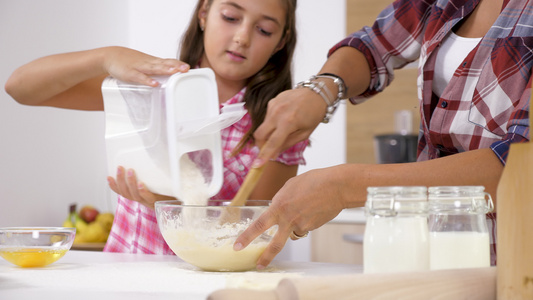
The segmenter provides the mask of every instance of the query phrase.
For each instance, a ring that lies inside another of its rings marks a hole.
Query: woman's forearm
[[[342,47],[334,52],[328,59],[321,69],[320,73],[332,73],[342,78],[347,88],[346,98],[349,98],[357,96],[366,91],[369,86],[371,77],[370,68],[365,56],[359,51],[351,47]]]
[[[333,168],[339,168],[330,174],[337,176],[336,181],[341,182],[342,188],[345,192],[344,207],[358,207],[363,206],[366,199],[366,186],[407,186],[411,185],[428,186],[482,185],[486,187],[486,192],[490,193],[496,204],[496,189],[504,167],[491,149],[479,149],[428,161],[398,164],[368,165],[347,164]]]

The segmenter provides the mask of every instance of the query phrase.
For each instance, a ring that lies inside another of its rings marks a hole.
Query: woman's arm
[[[272,226],[278,224],[278,232],[268,247],[258,261],[258,266],[267,266],[283,247],[292,231],[301,234],[316,229],[332,219],[344,208],[359,207],[363,206],[366,200],[366,187],[371,186],[407,186],[412,185],[431,186],[454,185],[483,185],[495,199],[497,185],[504,167],[491,149],[479,149],[428,161],[400,164],[347,164],[321,169],[313,170],[290,179],[285,185],[275,196],[269,209],[257,220],[236,240],[235,249],[241,249],[249,244],[253,239]]]
[[[341,207],[346,208],[363,206],[366,199],[366,186],[407,186],[411,185],[426,186],[433,186],[480,185],[484,186],[487,192],[492,195],[496,206],[496,189],[504,166],[491,149],[485,148],[460,153],[436,159],[426,161],[400,164],[386,164],[368,165],[350,164],[334,167],[334,172],[329,174],[339,181],[341,191],[351,191],[350,195],[343,192]]]
[[[419,58],[421,43],[424,31],[422,26],[430,14],[428,12],[433,6],[435,0],[425,1],[396,0],[379,14],[379,21],[375,22],[372,28],[366,27],[344,39],[330,50],[330,56],[319,73],[331,73],[343,78],[347,87],[346,99],[362,95],[366,97],[381,91],[392,81],[393,69],[399,68]],[[265,120],[256,131],[254,136],[258,144],[263,150],[257,159],[255,165],[259,166],[275,156],[281,151],[302,140],[307,139],[324,117],[326,109],[326,105],[321,97],[312,91],[305,89],[299,89],[282,93],[270,102]],[[336,91],[337,87],[330,81],[325,81],[330,91]]]
[[[262,165],[270,159],[277,157],[280,152],[303,140],[307,139],[324,118],[327,105],[322,97],[309,89],[305,88],[284,91],[269,102],[266,116],[264,121],[254,133],[256,143],[262,150],[254,164],[256,166]],[[329,72],[337,75],[344,79],[347,87],[347,97],[352,97],[363,93],[368,87],[370,80],[370,71],[368,63],[364,55],[356,49],[349,47],[343,47],[332,54],[328,59],[319,73]],[[333,80],[324,81],[330,91],[337,91],[337,87]]]
[[[152,86],[159,85],[149,75],[170,75],[179,71],[185,72],[189,69],[188,65],[174,59],[163,59],[151,56],[138,51],[122,47],[113,46],[83,51],[52,55],[37,59],[15,70],[5,84],[5,90],[18,102],[26,105],[49,106],[86,110],[103,110],[103,100],[101,92],[101,85],[104,78],[109,75],[124,81]]]

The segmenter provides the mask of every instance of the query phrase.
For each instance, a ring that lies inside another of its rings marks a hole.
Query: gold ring
[[[307,237],[309,232],[306,232],[302,235],[300,235],[296,234],[293,230],[290,235],[290,237],[292,240],[296,240]]]

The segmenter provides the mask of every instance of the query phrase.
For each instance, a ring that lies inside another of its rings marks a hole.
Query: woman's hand
[[[268,103],[267,113],[263,122],[254,133],[254,137],[258,146],[262,149],[254,163],[254,167],[262,166],[266,162],[277,157],[282,151],[309,137],[325,116],[327,105],[321,96],[306,88],[300,88],[282,92]]]
[[[123,167],[119,166],[117,170],[116,180],[110,176],[108,178],[108,182],[111,189],[116,193],[130,200],[136,201],[140,203],[149,208],[154,209],[154,205],[156,201],[167,200],[171,200],[176,198],[168,196],[157,194],[150,192],[142,182],[138,182],[135,174],[134,170],[130,169],[126,170]]]
[[[257,268],[261,269],[267,266],[282,249],[289,237],[293,238],[292,233],[298,236],[303,236],[308,232],[319,227],[334,218],[345,206],[342,196],[342,187],[335,182],[337,177],[335,168],[326,168],[328,169],[313,170],[290,179],[275,196],[269,208],[236,239],[234,250],[242,250],[258,236],[274,225],[278,225],[278,231],[257,262]]]
[[[159,83],[150,76],[154,75],[171,75],[178,72],[187,72],[191,67],[187,64],[175,59],[166,59],[155,57],[132,49],[116,46],[105,48],[105,53],[103,61],[103,67],[108,74],[115,78],[128,82],[156,87]]]

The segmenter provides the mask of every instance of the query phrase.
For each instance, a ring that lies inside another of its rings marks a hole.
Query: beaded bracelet
[[[320,78],[327,78],[332,79],[335,84],[336,84],[338,88],[338,92],[336,101],[340,101],[341,99],[345,99],[345,97],[347,93],[347,88],[343,79],[337,75],[330,73],[321,73],[321,74],[311,77]]]
[[[336,110],[341,99],[343,99],[345,94],[345,88],[344,81],[339,77],[333,74],[324,73],[316,76],[311,76],[309,80],[298,83],[294,88],[300,88],[304,87],[310,89],[319,95],[323,98],[327,105],[326,115],[322,121],[322,123],[328,123]],[[337,85],[338,89],[337,97],[333,100],[332,94],[327,87],[323,81],[317,81],[318,78],[327,78],[332,79],[335,84]]]
[[[304,87],[310,89],[322,97],[328,106],[331,106],[332,104],[330,100],[332,97],[331,98],[331,93],[327,89],[323,89],[325,88],[325,84],[322,82],[316,82],[308,80],[307,81],[303,81],[298,83],[294,88],[300,88]]]

